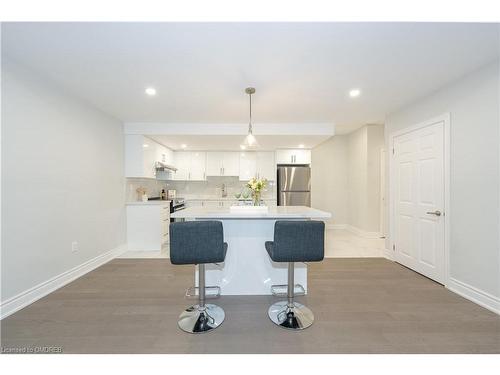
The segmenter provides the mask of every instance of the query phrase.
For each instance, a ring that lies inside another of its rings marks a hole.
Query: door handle
[[[442,212],[441,214],[441,211],[437,210],[436,211],[428,212],[425,213],[427,214],[431,214],[437,216],[441,216]]]

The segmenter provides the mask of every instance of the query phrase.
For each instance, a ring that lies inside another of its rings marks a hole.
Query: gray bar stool
[[[311,310],[305,306],[299,303],[294,301],[295,292],[295,287],[300,287],[304,290],[303,286],[294,284],[294,262],[310,262],[323,260],[324,256],[324,234],[325,226],[324,222],[318,221],[276,221],[274,229],[274,242],[269,241],[265,242],[265,247],[271,259],[275,262],[288,262],[288,269],[287,300],[277,302],[270,306],[268,313],[271,320],[277,325],[287,329],[300,330],[309,327],[314,322],[314,316]],[[279,286],[274,286],[272,290],[275,295],[274,288]]]
[[[186,332],[193,333],[203,333],[214,329],[221,325],[225,317],[224,309],[216,305],[205,303],[206,296],[205,277],[205,264],[210,263],[219,263],[224,262],[228,246],[223,239],[223,227],[221,221],[194,221],[190,222],[175,222],[170,224],[170,259],[172,264],[199,264],[199,281],[198,304],[191,306],[181,313],[178,322],[179,327]],[[207,287],[218,289],[220,294],[220,287]]]

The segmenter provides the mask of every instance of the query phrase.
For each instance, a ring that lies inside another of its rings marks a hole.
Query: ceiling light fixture
[[[258,146],[258,144],[257,140],[253,134],[252,123],[252,94],[254,94],[256,90],[252,87],[249,87],[245,89],[245,93],[249,95],[249,120],[248,133],[244,140],[243,144],[246,148],[250,148],[250,149],[259,147]]]
[[[246,148],[246,146],[244,145],[240,145],[240,149],[243,150],[247,149]]]
[[[349,92],[349,96],[353,98],[356,97],[360,96],[361,92],[361,90],[357,89],[351,89]]]
[[[299,144],[298,148],[299,147],[300,148],[304,148],[305,147],[304,144]]]
[[[145,90],[145,93],[149,96],[155,96],[156,94],[157,93],[155,88],[151,87],[147,87]]]
[[[181,148],[185,149],[187,146],[186,144],[181,144]]]

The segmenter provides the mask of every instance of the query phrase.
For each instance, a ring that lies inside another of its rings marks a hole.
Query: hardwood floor
[[[216,331],[201,335],[188,335],[177,327],[178,314],[192,302],[184,298],[184,289],[192,284],[193,266],[172,266],[167,259],[116,259],[3,320],[1,324],[2,348],[49,346],[62,347],[63,353],[500,353],[500,317],[489,311],[460,297],[428,279],[397,264],[381,258],[348,259],[344,258],[309,264],[309,281],[310,295],[296,298],[312,309],[315,315],[315,322],[309,329],[299,332],[291,332],[276,327],[267,316],[267,307],[278,298],[263,296],[224,296],[214,302],[224,308],[227,320]]]

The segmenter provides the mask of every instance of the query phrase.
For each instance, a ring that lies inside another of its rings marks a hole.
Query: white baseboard
[[[346,229],[347,225],[348,224],[327,224],[326,227],[326,229]]]
[[[384,250],[384,254],[385,258],[386,258],[392,261],[395,261],[394,251],[388,250],[390,249],[385,248]]]
[[[365,231],[361,229],[351,225],[347,225],[345,229],[352,233],[353,233],[364,238],[373,239],[379,239],[381,236],[379,232],[371,232]]]
[[[455,293],[485,308],[499,315],[500,315],[500,298],[494,296],[490,294],[465,283],[450,277],[446,286],[450,290]]]
[[[125,252],[127,249],[126,243],[71,269],[33,287],[1,303],[0,310],[0,320],[27,306],[54,291],[100,266],[106,263]]]
[[[382,237],[381,236],[380,232],[369,232],[348,224],[327,224],[325,229],[339,229],[346,230],[361,237],[371,239],[379,239]]]

